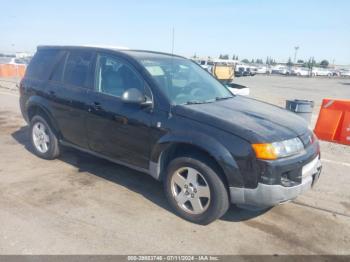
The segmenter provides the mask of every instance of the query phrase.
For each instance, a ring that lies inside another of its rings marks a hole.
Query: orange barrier
[[[323,99],[323,101],[317,122],[314,131],[319,139],[343,144],[350,145],[350,100],[341,100]]]
[[[0,64],[0,77],[23,77],[25,73],[26,67],[25,65],[15,64]]]

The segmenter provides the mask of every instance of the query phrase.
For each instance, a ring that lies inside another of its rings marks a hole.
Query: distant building
[[[33,55],[31,53],[25,52],[16,52],[15,56],[17,59],[30,57]]]

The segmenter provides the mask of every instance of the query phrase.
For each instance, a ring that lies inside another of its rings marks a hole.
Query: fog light
[[[290,180],[288,178],[288,173],[283,173],[281,176],[281,184],[284,186],[289,186],[290,184]]]
[[[286,173],[281,174],[281,177],[280,182],[282,186],[289,187],[298,185],[298,182],[293,180],[290,177],[290,173],[288,172],[284,172]]]

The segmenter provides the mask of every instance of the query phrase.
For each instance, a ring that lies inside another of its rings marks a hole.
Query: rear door
[[[139,73],[125,60],[119,57],[108,54],[97,54],[95,88],[94,92],[90,95],[90,113],[87,119],[87,126],[90,149],[101,154],[134,166],[142,168],[148,168],[150,152],[150,134],[151,112],[150,108],[143,108],[139,105],[124,103],[121,98],[123,92],[130,88],[137,88],[143,93],[150,97],[151,95],[150,90],[145,87],[145,82]]]
[[[62,59],[53,72],[50,78],[50,81],[52,86],[50,94],[54,102],[52,108],[54,116],[57,122],[64,140],[77,146],[85,148],[88,148],[86,128],[86,118],[88,111],[88,105],[89,101],[88,96],[89,91],[92,86],[93,72],[92,64],[93,65],[94,54],[90,51],[78,50],[70,50]]]

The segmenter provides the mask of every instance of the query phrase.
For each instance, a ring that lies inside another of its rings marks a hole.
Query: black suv
[[[232,203],[246,206],[269,207],[294,198],[312,186],[319,177],[321,166],[318,140],[304,121],[296,115],[275,106],[249,98],[232,95],[228,89],[195,63],[183,57],[157,52],[93,47],[43,46],[38,48],[20,85],[20,104],[23,116],[30,125],[30,136],[35,154],[45,159],[58,158],[62,146],[72,147],[146,173],[163,182],[168,201],[179,216],[196,223],[207,224],[222,216]]]

